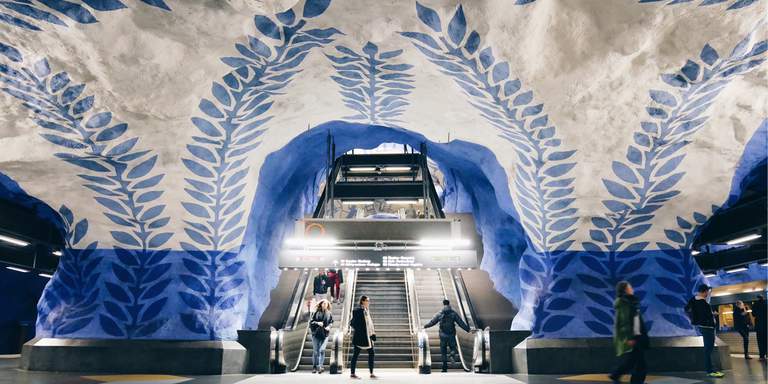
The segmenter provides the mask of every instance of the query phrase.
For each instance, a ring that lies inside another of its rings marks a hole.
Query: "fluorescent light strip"
[[[384,167],[383,170],[387,172],[407,172],[412,170],[412,167]]]
[[[743,243],[760,238],[761,237],[763,237],[759,234],[751,234],[745,236],[734,239],[726,242],[726,244],[731,245],[739,244]]]
[[[734,273],[746,271],[749,270],[745,267],[741,267],[737,268],[726,270],[726,273]]]
[[[760,264],[762,267],[768,267],[768,262]]]
[[[386,200],[385,203],[391,205],[402,205],[415,204],[419,204],[424,203],[422,199],[418,200]]]
[[[708,274],[704,274],[704,277],[708,278],[712,278],[718,276],[714,273],[710,273]]]
[[[19,272],[26,273],[30,272],[29,270],[15,267],[7,266],[6,268],[10,270],[16,271]]]
[[[38,276],[50,279],[51,277],[52,279],[52,275],[44,273],[39,273]]]
[[[692,250],[691,253],[692,256],[695,256],[700,254],[701,252],[697,250]]]
[[[63,253],[59,250],[55,251],[53,251],[52,254],[59,257],[63,256]]]
[[[0,241],[1,241],[14,245],[22,247],[26,247],[26,246],[30,245],[30,243],[25,241],[10,237],[2,235],[0,235]]]
[[[373,201],[365,200],[358,201],[354,200],[343,200],[342,203],[344,205],[370,205],[374,203]]]
[[[349,172],[372,172],[376,171],[376,168],[374,167],[350,167],[349,170]]]

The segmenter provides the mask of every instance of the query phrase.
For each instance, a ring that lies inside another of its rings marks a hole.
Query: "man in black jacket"
[[[329,286],[329,280],[325,270],[321,270],[318,274],[313,281],[313,294],[316,302],[327,299],[327,293]]]
[[[701,284],[697,290],[697,295],[687,302],[685,309],[691,320],[692,325],[696,326],[703,339],[705,359],[705,368],[709,377],[724,377],[723,373],[714,369],[712,365],[711,355],[714,350],[715,340],[715,321],[712,308],[707,300],[712,289],[706,284]]]
[[[766,358],[766,348],[767,340],[766,333],[768,330],[768,309],[766,306],[766,299],[761,295],[757,295],[758,300],[753,304],[752,313],[755,319],[755,327],[757,338],[760,360],[765,362]]]
[[[451,360],[455,361],[455,355],[457,354],[456,333],[455,324],[457,324],[468,333],[471,329],[450,306],[449,300],[443,299],[443,309],[434,316],[432,320],[425,325],[424,328],[429,328],[439,323],[439,329],[440,345],[442,361],[442,372],[447,372],[447,358],[448,348],[451,348]]]

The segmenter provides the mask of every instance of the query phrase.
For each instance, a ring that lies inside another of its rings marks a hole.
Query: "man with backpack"
[[[442,372],[447,372],[447,355],[450,351],[451,356],[451,360],[455,362],[455,355],[457,355],[456,332],[455,325],[457,324],[467,332],[471,331],[469,327],[451,307],[448,299],[443,299],[443,309],[436,314],[431,321],[426,324],[424,328],[429,328],[439,323],[439,327],[440,347],[442,359]]]
[[[701,284],[697,290],[697,295],[689,300],[685,308],[685,310],[691,321],[692,325],[696,327],[703,339],[705,368],[709,377],[719,378],[724,376],[723,372],[718,371],[713,368],[711,356],[714,350],[715,342],[716,325],[712,308],[707,300],[712,288],[705,284]]]

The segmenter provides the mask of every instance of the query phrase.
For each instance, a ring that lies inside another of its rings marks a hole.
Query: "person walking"
[[[696,326],[699,333],[703,337],[704,351],[704,357],[705,369],[708,376],[717,378],[725,376],[722,372],[718,371],[713,368],[711,356],[714,350],[715,338],[715,322],[712,308],[707,300],[712,289],[706,284],[701,284],[697,290],[697,295],[689,300],[685,308],[691,320],[692,325]]]
[[[343,278],[341,269],[330,269],[327,274],[329,283],[331,297],[334,303],[341,303],[340,290],[340,285]]]
[[[361,296],[358,307],[352,313],[352,317],[349,325],[354,333],[352,339],[353,349],[353,353],[350,364],[351,379],[360,379],[355,373],[357,362],[360,354],[362,350],[367,350],[368,356],[368,365],[370,374],[370,378],[374,379],[378,377],[374,375],[374,361],[375,357],[374,344],[376,337],[374,326],[369,309],[370,299],[366,296]]]
[[[450,354],[450,358],[452,362],[456,361],[456,357],[458,353],[456,341],[456,330],[455,325],[457,324],[467,332],[471,331],[469,327],[451,307],[449,300],[444,299],[442,303],[444,308],[436,314],[423,328],[429,328],[439,323],[439,328],[440,346],[442,362],[442,372],[447,372],[447,354]]]
[[[757,300],[752,307],[752,314],[755,320],[755,328],[757,339],[760,361],[765,361],[767,356],[766,354],[767,340],[766,332],[768,331],[768,308],[766,305],[766,298],[762,295],[758,295]]]
[[[313,293],[315,301],[318,302],[327,299],[327,293],[329,285],[329,280],[325,270],[321,270],[318,274],[313,281]]]
[[[614,302],[615,313],[613,342],[616,353],[620,360],[618,367],[608,376],[614,384],[620,383],[621,377],[631,372],[632,374],[630,384],[643,384],[647,374],[645,352],[648,346],[648,339],[646,327],[642,317],[639,300],[634,294],[633,288],[628,281],[620,281],[616,287],[616,298]]]
[[[750,319],[745,304],[739,299],[734,306],[733,316],[734,322],[734,328],[741,336],[743,340],[743,347],[744,355],[745,359],[752,359],[749,355],[748,349],[749,345],[749,331]]]
[[[312,373],[322,373],[324,369],[325,354],[328,337],[333,320],[331,305],[328,300],[322,300],[317,303],[314,312],[311,317],[310,328],[312,338],[313,350],[312,360],[313,364],[313,368]]]

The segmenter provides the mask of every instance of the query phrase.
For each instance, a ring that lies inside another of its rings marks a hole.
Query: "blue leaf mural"
[[[340,93],[346,106],[354,111],[355,115],[344,117],[344,119],[393,126],[397,126],[401,121],[397,119],[409,104],[407,97],[413,88],[412,83],[412,75],[408,71],[414,66],[407,64],[397,63],[393,60],[402,54],[402,50],[380,52],[378,46],[368,41],[362,49],[362,54],[347,47],[341,46],[335,47],[340,56],[326,55],[336,71],[336,75],[331,77],[341,88]]]
[[[761,0],[700,0],[696,1],[692,0],[639,0],[639,3],[650,3],[665,2],[664,6],[675,5],[686,3],[692,3],[697,5],[700,7],[718,5],[724,6],[727,5],[726,11],[739,9],[748,7],[758,3]]]
[[[48,336],[54,337],[70,335],[91,324],[100,306],[99,297],[101,280],[97,269],[102,260],[95,253],[98,243],[93,242],[84,246],[82,241],[88,230],[88,221],[84,219],[76,221],[73,213],[67,206],[61,206],[58,212],[63,220],[65,233],[64,237],[66,245],[62,253],[55,277],[50,282],[51,288],[44,291],[44,296],[40,301],[38,308],[39,315],[37,321],[38,329]]]
[[[80,3],[62,0],[16,0],[14,1],[0,1],[0,21],[15,27],[28,30],[41,31],[46,24],[53,24],[67,27],[66,19],[80,24],[87,24],[99,22],[92,11],[107,12],[127,8],[124,2],[119,0],[84,0]],[[145,4],[171,12],[170,7],[162,0],[140,0]]]
[[[690,138],[708,121],[707,111],[721,92],[732,80],[762,64],[765,60],[765,41],[756,41],[754,31],[740,41],[730,55],[721,55],[708,44],[704,46],[697,58],[689,59],[678,72],[661,75],[661,80],[672,88],[665,90],[650,90],[651,103],[646,109],[648,120],[641,123],[640,129],[633,134],[633,142],[627,149],[625,160],[614,161],[611,165],[613,177],[602,181],[611,198],[602,202],[608,211],[604,216],[592,218],[593,229],[589,233],[592,241],[582,243],[583,248],[595,257],[579,257],[580,265],[592,270],[606,288],[582,280],[583,287],[591,292],[592,304],[606,311],[610,310],[603,299],[612,297],[610,290],[619,280],[628,280],[639,288],[641,294],[646,291],[642,285],[648,281],[648,275],[641,273],[647,259],[639,255],[650,243],[635,240],[649,231],[656,212],[681,192],[675,188],[686,173],[677,171],[685,157],[684,150],[690,142]],[[678,248],[659,243],[659,247],[668,255],[677,254],[678,262],[684,263],[684,270],[666,269],[665,274],[683,276],[690,282],[690,274],[695,272],[690,260],[684,256]],[[684,245],[687,240],[684,235],[673,230],[666,230],[669,240]],[[666,304],[679,302],[682,295],[682,289],[674,296],[656,297]],[[599,316],[592,316],[590,328],[597,333],[595,324],[611,325]],[[667,321],[680,323],[678,318],[670,316]],[[689,291],[690,286],[686,283],[682,287]],[[667,289],[673,289],[670,284],[663,285]],[[679,218],[679,223],[687,223]]]
[[[463,8],[460,4],[444,29],[438,12],[416,2],[417,14],[420,20],[435,33],[402,32],[424,56],[459,86],[467,97],[467,101],[494,127],[517,155],[518,161],[514,182],[520,219],[535,250],[543,252],[543,257],[530,250],[520,263],[521,274],[531,278],[522,280],[523,302],[532,303],[543,289],[552,284],[552,269],[561,255],[574,241],[570,239],[575,230],[577,208],[573,208],[573,178],[568,176],[575,164],[573,157],[575,150],[561,150],[561,140],[556,137],[556,130],[543,110],[543,104],[535,104],[532,91],[524,89],[520,80],[512,78],[508,63],[495,58],[491,47],[480,48],[481,39],[477,31],[469,31]],[[522,318],[531,316],[531,308],[521,308]],[[559,322],[550,322],[548,328],[567,323],[561,317]],[[541,312],[542,322],[547,316]]]
[[[120,314],[114,311],[99,315],[100,324],[110,336],[129,338],[149,336],[168,320],[148,310],[163,306],[166,298],[149,298],[144,294],[149,290],[162,291],[171,280],[167,277],[167,264],[162,262],[169,250],[161,248],[171,238],[171,232],[161,232],[170,218],[163,216],[165,205],[157,201],[163,192],[154,189],[164,176],[152,173],[158,157],[152,151],[135,149],[138,139],[126,137],[127,124],[115,122],[110,111],[97,112],[94,96],[84,95],[85,85],[74,84],[66,72],[54,73],[45,58],[29,66],[12,67],[0,63],[0,90],[20,100],[22,105],[33,112],[35,122],[41,129],[40,135],[48,141],[64,150],[54,156],[83,170],[83,174],[78,175],[84,182],[83,186],[93,192],[96,202],[104,208],[103,214],[118,227],[110,232],[116,244],[113,248],[121,260],[112,264],[114,275],[127,289],[105,283],[111,299],[104,300],[105,308],[120,308]],[[162,273],[150,273],[158,267]]]
[[[275,18],[259,15],[254,16],[255,26],[262,36],[248,36],[247,42],[234,45],[240,56],[223,57],[221,61],[235,69],[211,86],[212,98],[201,100],[199,104],[200,116],[192,118],[192,122],[199,132],[187,146],[187,156],[181,160],[191,175],[186,179],[189,199],[181,204],[190,215],[184,230],[192,242],[180,242],[190,256],[183,260],[184,271],[181,280],[188,292],[180,292],[180,299],[190,310],[181,315],[181,321],[189,331],[215,339],[233,336],[240,325],[234,320],[233,309],[240,303],[245,285],[243,268],[244,262],[238,258],[242,235],[245,229],[245,189],[250,169],[246,163],[249,153],[259,146],[267,123],[273,118],[269,113],[276,95],[280,94],[301,71],[300,65],[312,50],[330,43],[340,31],[333,28],[321,29],[307,29],[307,19],[321,15],[329,5],[330,1],[306,1],[301,18],[296,18],[296,13],[291,10],[280,13]]]

